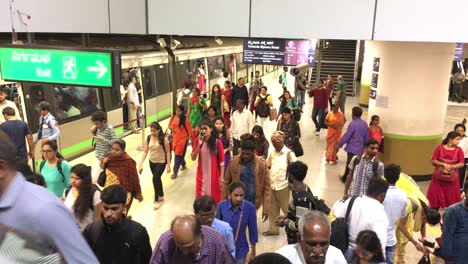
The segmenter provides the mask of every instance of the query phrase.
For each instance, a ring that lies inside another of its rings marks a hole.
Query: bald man
[[[211,264],[225,263],[226,264],[234,264],[234,260],[231,255],[226,241],[222,235],[210,227],[202,226],[200,221],[195,215],[185,215],[183,216],[178,216],[173,220],[170,230],[162,234],[153,252],[150,264],[179,264],[188,263]]]
[[[302,216],[299,221],[298,226],[300,237],[299,243],[285,246],[276,252],[287,258],[293,264],[345,264],[347,263],[341,251],[338,249],[330,245],[331,225],[327,216],[321,212],[317,211],[310,211]]]

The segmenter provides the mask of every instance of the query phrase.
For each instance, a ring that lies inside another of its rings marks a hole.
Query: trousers
[[[269,225],[270,223],[269,231],[273,233],[279,233],[279,227],[275,225],[275,220],[276,220],[280,213],[280,209],[282,210],[284,214],[288,213],[289,200],[290,196],[290,192],[289,188],[285,188],[281,190],[272,190],[271,197],[271,210],[269,218]]]
[[[349,164],[351,160],[355,154],[348,152],[347,153],[347,158],[346,165],[344,173],[342,177],[342,179],[346,180],[347,177],[349,173]]]
[[[182,155],[175,155],[173,171],[174,175],[178,175],[179,168],[182,166],[182,167],[186,166],[186,164],[185,157],[187,148],[187,144],[186,142]]]
[[[324,112],[325,112],[323,108],[313,108],[312,115],[312,121],[314,122],[316,129],[316,130],[318,133],[323,126],[324,116]]]
[[[153,163],[150,161],[149,163],[151,171],[153,176],[152,179],[154,191],[154,201],[158,201],[160,197],[164,197],[163,187],[161,178],[163,173],[166,166],[166,163]]]

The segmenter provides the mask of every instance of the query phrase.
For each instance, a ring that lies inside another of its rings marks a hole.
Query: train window
[[[177,82],[180,87],[183,87],[185,82],[187,78],[188,71],[188,61],[180,61],[176,63],[176,78]]]
[[[73,86],[59,86],[57,85],[53,87],[54,97],[55,98],[56,118],[61,121],[69,119],[76,117],[83,117],[92,114],[92,113],[102,109],[98,94],[97,88],[93,88]]]
[[[216,56],[212,57],[208,57],[207,59],[208,63],[209,79],[211,80],[219,78],[224,69],[224,57],[222,56]]]
[[[154,80],[154,73],[152,68],[150,67],[144,67],[146,68],[142,68],[142,78],[144,93],[146,99],[152,98],[156,96],[156,86]]]
[[[164,64],[160,65],[155,65],[154,67],[156,79],[157,94],[160,95],[166,94],[171,92],[171,88],[168,75],[169,73],[167,64]]]

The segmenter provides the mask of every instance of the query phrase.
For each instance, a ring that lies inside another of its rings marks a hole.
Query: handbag
[[[270,121],[275,121],[277,119],[278,115],[277,109],[275,108],[270,108]]]
[[[304,151],[299,139],[297,139],[294,144],[293,150],[294,152],[296,157],[300,157],[304,155]]]
[[[104,187],[106,182],[106,168],[104,168],[104,170],[100,173],[98,177],[97,182],[99,186]]]
[[[435,169],[434,176],[435,178],[442,181],[447,182],[455,182],[457,178],[457,176],[456,174],[458,170],[456,169],[452,169],[449,174],[444,173],[444,169],[440,167],[438,167]]]

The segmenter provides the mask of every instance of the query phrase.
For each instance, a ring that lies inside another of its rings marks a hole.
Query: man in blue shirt
[[[54,116],[50,115],[50,105],[47,101],[42,101],[37,105],[35,109],[40,116],[39,121],[39,130],[38,130],[36,142],[40,141],[41,145],[48,141],[56,141],[60,135],[60,131],[58,127],[58,124]]]
[[[467,248],[468,242],[468,182],[465,182],[463,190],[464,188],[465,200],[451,206],[445,211],[443,223],[442,242],[441,248],[442,254],[445,260],[451,261],[455,264],[461,264],[466,263],[468,256],[468,252]]]
[[[231,254],[235,259],[235,245],[233,233],[231,226],[225,222],[215,218],[216,210],[216,202],[211,196],[205,195],[197,198],[194,202],[193,206],[195,215],[199,218],[202,225],[210,226],[223,235],[227,242]]]
[[[17,150],[16,157],[27,162],[28,156],[28,152],[26,146],[26,138],[28,143],[29,149],[29,157],[32,158],[34,153],[34,144],[31,131],[28,126],[24,121],[16,119],[16,114],[14,109],[10,107],[6,107],[1,111],[3,116],[6,121],[0,125],[0,129],[4,131],[10,138],[16,146]]]
[[[98,263],[98,261],[90,249],[80,232],[79,227],[74,217],[69,209],[53,194],[44,188],[26,181],[21,173],[17,172],[15,168],[16,154],[16,148],[5,133],[0,132],[0,223],[20,230],[33,231],[46,234],[53,240],[63,255],[67,263],[76,263],[91,264]]]

